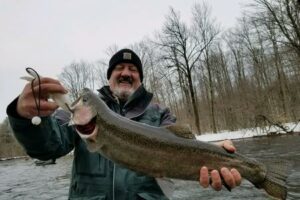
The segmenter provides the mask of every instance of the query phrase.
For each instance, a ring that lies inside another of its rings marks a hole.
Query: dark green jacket
[[[43,118],[42,123],[38,126],[32,125],[30,121],[17,115],[16,110],[16,106],[17,98],[6,108],[10,123],[17,139],[23,146],[29,156],[42,160],[46,160],[60,157],[67,154],[74,149],[74,157],[71,182],[69,194],[69,199],[88,199],[127,200],[144,199],[148,200],[161,199],[166,199],[154,178],[127,169],[113,163],[97,153],[91,153],[87,150],[86,145],[72,128],[67,125],[68,116],[63,110],[58,110],[53,116]],[[175,118],[172,116],[167,108],[163,108],[157,104],[151,104],[152,94],[147,92],[142,85],[122,107],[114,98],[113,98],[108,87],[108,85],[99,90],[100,96],[113,111],[133,120],[156,126],[161,126],[170,124],[175,122]]]

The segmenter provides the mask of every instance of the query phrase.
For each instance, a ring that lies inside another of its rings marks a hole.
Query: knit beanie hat
[[[111,75],[113,70],[116,66],[117,65],[121,63],[130,63],[135,65],[136,66],[139,73],[141,82],[143,81],[143,73],[142,64],[140,59],[137,55],[136,53],[129,49],[122,49],[113,55],[109,62],[109,66],[107,72],[107,79],[109,79]]]

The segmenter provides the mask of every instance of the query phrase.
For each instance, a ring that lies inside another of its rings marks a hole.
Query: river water
[[[0,200],[11,199],[67,199],[70,178],[72,160],[72,156],[66,156],[57,160],[57,164],[53,165],[40,166],[36,166],[32,159],[20,159],[4,161],[0,161]],[[262,159],[282,159],[288,162],[292,162],[293,166],[290,171],[287,183],[289,191],[288,194],[288,199],[300,199],[300,134],[291,135],[255,138],[236,141],[234,143],[240,153],[252,157]],[[257,200],[272,199],[262,190],[255,189],[248,181],[243,180],[241,186],[232,190],[232,192],[224,190],[216,192],[211,189],[202,189],[197,182],[176,181],[176,189],[174,194],[172,200],[187,200],[210,199],[214,200],[235,199],[239,200],[246,199]]]

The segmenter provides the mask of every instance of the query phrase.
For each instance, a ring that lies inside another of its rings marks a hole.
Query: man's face
[[[129,63],[121,63],[117,65],[116,66],[112,72],[111,76],[109,80],[109,84],[110,88],[114,95],[123,100],[127,100],[130,95],[141,85],[141,82],[139,74],[137,67],[133,64]]]

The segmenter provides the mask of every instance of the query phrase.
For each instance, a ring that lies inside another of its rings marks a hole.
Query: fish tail
[[[263,188],[268,194],[276,198],[281,199],[286,199],[287,195],[287,190],[286,181],[288,176],[287,173],[289,169],[291,166],[289,163],[281,161],[272,161],[272,163],[269,162],[266,166],[267,167],[267,171],[266,176],[263,182],[256,186],[260,187],[258,188]]]

